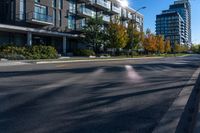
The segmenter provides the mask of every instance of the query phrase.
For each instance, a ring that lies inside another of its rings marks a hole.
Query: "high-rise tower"
[[[166,37],[164,38],[168,38],[170,39],[172,44],[177,43],[190,45],[192,43],[191,40],[191,6],[189,0],[177,0],[179,1],[175,1],[174,4],[170,5],[169,9],[167,10],[162,11],[162,13],[158,15],[157,14],[156,23],[156,34],[163,35]]]

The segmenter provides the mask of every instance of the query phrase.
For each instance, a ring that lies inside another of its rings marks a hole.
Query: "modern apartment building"
[[[74,49],[84,47],[84,44],[81,40],[81,32],[86,24],[88,18],[93,17],[102,16],[105,26],[116,16],[119,16],[122,24],[127,28],[129,20],[134,20],[137,24],[137,29],[141,31],[143,30],[143,15],[128,7],[122,7],[119,0],[1,0],[0,5],[0,45],[8,44],[23,45],[28,45],[47,44],[51,44],[55,45],[58,51],[65,54],[74,50]]]
[[[191,8],[189,0],[177,0],[179,1],[175,1],[174,4],[170,5],[169,9],[167,10],[163,10],[161,14],[157,15],[156,20],[156,34],[159,35],[164,35],[164,37],[170,39],[172,45],[176,43],[189,45],[192,43],[191,40]]]

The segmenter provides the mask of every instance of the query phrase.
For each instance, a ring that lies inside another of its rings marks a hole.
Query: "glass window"
[[[63,0],[59,0],[59,9],[62,9],[63,7]]]
[[[54,9],[53,12],[53,21],[55,27],[56,25],[56,9]]]
[[[46,6],[42,6],[37,4],[35,4],[34,9],[34,18],[38,20],[44,21],[48,21],[48,20],[47,13],[48,15],[47,11],[47,7]]]
[[[56,0],[52,0],[52,7],[56,8]]]
[[[60,28],[62,25],[62,12],[60,10],[58,13],[58,19]]]
[[[35,3],[39,3],[41,1],[39,0],[35,0]]]
[[[69,12],[72,13],[76,13],[76,9],[75,11],[76,7],[76,4],[74,0],[70,0],[69,3]]]
[[[19,12],[19,18],[20,20],[24,20],[24,4],[25,6],[24,2],[26,2],[24,0],[20,0],[20,4],[19,2],[20,6],[19,9],[20,7]]]
[[[47,7],[45,6],[43,6],[36,4],[35,3],[34,12],[41,14],[47,15]]]
[[[70,29],[74,29],[75,27],[75,20],[74,16],[70,15],[68,17],[68,28]]]

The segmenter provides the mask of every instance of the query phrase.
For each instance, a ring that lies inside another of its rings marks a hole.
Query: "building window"
[[[20,1],[19,5],[20,3],[19,9],[20,7],[19,12],[19,18],[20,20],[24,20],[25,9],[24,4],[25,6],[25,1],[24,0],[20,0]]]
[[[34,11],[36,13],[44,15],[47,15],[47,7],[46,6],[42,6],[37,4],[35,4]]]
[[[69,15],[68,18],[68,29],[70,29],[74,30],[75,28],[75,19],[73,15]]]
[[[41,1],[39,0],[35,0],[35,3],[39,3]]]
[[[59,9],[62,9],[63,7],[63,0],[59,0]]]
[[[55,8],[56,8],[56,0],[52,0],[52,7]]]
[[[59,25],[61,28],[62,24],[62,11],[59,11],[58,16]]]
[[[76,13],[76,4],[74,0],[70,0],[69,3],[69,12],[72,13]]]
[[[48,11],[46,6],[38,5],[40,4],[35,4],[34,9],[34,18],[38,20],[45,21],[49,20],[48,19],[47,16],[48,15]]]
[[[56,25],[56,9],[53,9],[53,21],[55,27]]]

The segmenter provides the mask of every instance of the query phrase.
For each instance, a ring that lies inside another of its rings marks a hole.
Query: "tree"
[[[190,47],[192,48],[190,48],[192,52],[200,54],[200,44],[195,44]]]
[[[171,51],[171,47],[170,40],[167,39],[165,42],[165,53],[170,53]]]
[[[182,45],[181,46],[181,52],[187,52],[189,50],[189,46],[186,44]]]
[[[126,48],[127,49],[135,50],[138,51],[141,47],[141,45],[144,40],[144,34],[143,32],[139,32],[137,29],[137,24],[133,21],[129,21],[127,30],[128,38],[128,42]],[[132,51],[131,54],[133,54]]]
[[[128,36],[126,28],[122,25],[116,22],[111,22],[108,27],[107,32],[109,37],[108,38],[108,42],[109,42],[107,47],[110,48],[118,49],[120,48],[124,48],[127,44],[128,40]]]
[[[164,53],[165,52],[164,41],[163,36],[159,35],[157,37],[156,35],[157,45],[157,51],[160,53]]]
[[[174,48],[174,52],[176,53],[180,53],[181,51],[181,45],[176,42],[175,41]]]
[[[151,34],[147,34],[145,37],[143,45],[146,51],[149,52],[154,53],[157,51],[157,47],[156,43],[157,45],[157,40],[155,35]]]
[[[128,42],[126,48],[129,49],[133,49],[134,45],[133,47],[134,43],[134,33],[136,30],[135,31],[135,26],[133,22],[134,21],[130,21],[128,24],[127,32],[128,38]]]
[[[151,30],[148,28],[146,31],[146,35],[150,35],[151,34]]]
[[[88,20],[86,25],[83,31],[84,31],[85,38],[85,42],[91,47],[92,47],[95,52],[95,53],[99,53],[100,48],[104,42],[103,40],[104,36],[104,32],[105,34],[103,27],[102,29],[103,25],[103,21],[102,17],[99,17],[95,18],[91,18]]]

